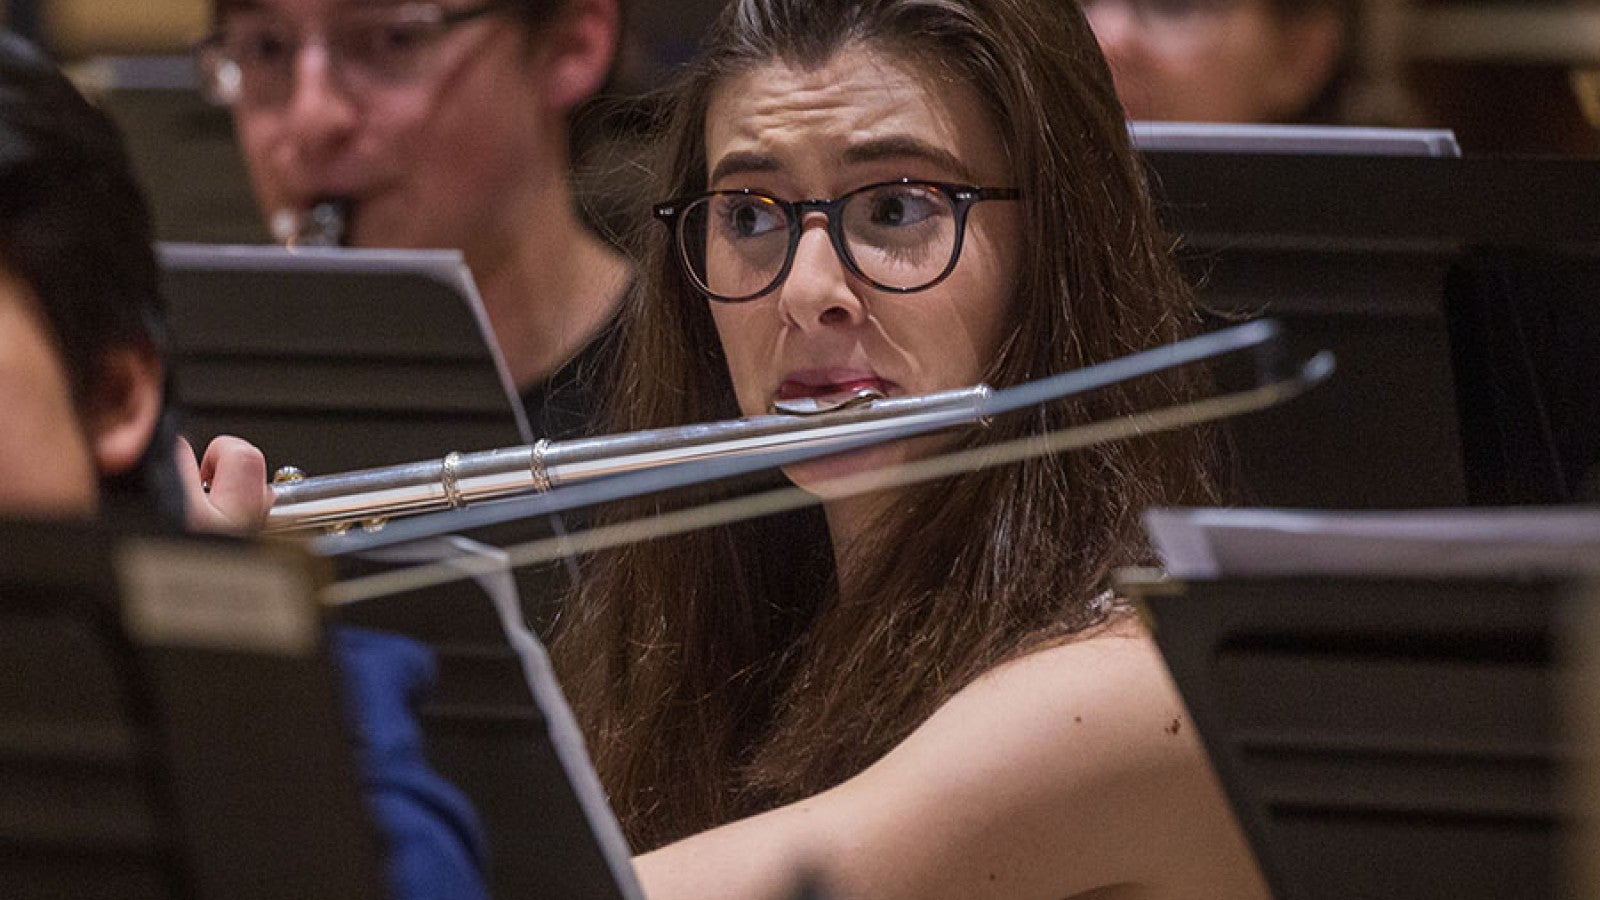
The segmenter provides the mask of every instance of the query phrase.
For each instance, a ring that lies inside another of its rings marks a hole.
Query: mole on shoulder
[[[1164,730],[1170,735],[1175,735],[1179,733],[1181,726],[1180,719],[1174,718],[1168,726],[1165,726]]]

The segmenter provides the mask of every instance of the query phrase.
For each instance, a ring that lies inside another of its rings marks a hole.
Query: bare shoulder
[[[904,742],[863,773],[822,795],[692,838],[639,859],[639,869],[652,898],[782,897],[788,883],[781,877],[801,865],[821,872],[839,896],[881,898],[997,898],[1054,900],[1076,897],[1158,900],[1267,897],[1261,880],[1159,655],[1148,635],[1130,618],[1091,635],[1048,647],[997,667],[960,691]]]
[[[977,765],[992,764],[1031,782],[1035,788],[1055,782],[1072,791],[1099,790],[1106,782],[1147,775],[1162,776],[1193,763],[1197,746],[1188,717],[1157,650],[1147,633],[1130,617],[1093,634],[1042,649],[995,668],[958,693],[885,761],[885,769],[900,765],[914,768],[923,753],[947,756],[958,749]]]
[[[1148,633],[1129,614],[1089,635],[1073,638],[1015,659],[988,672],[954,697],[928,724],[937,728],[946,720],[959,729],[962,719],[973,715],[1017,719],[1016,727],[1071,730],[1088,724],[1092,729],[1137,732],[1154,722],[1170,727],[1173,715],[1181,716],[1182,707],[1159,653]]]
[[[1137,897],[1245,897],[1261,894],[1258,877],[1179,697],[1149,635],[1130,617],[1092,635],[1042,649],[996,668],[956,695],[896,750],[847,786],[921,823],[921,838],[961,850],[928,861],[938,879],[948,884],[966,882],[966,895],[1062,897],[1117,886]]]

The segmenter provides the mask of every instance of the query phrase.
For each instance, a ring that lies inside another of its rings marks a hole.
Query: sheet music
[[[1338,126],[1130,121],[1129,128],[1135,147],[1141,151],[1177,151],[1219,153],[1296,154],[1323,154],[1380,156],[1459,157],[1461,153],[1454,132],[1444,129],[1410,129]]]
[[[1154,509],[1145,514],[1145,527],[1171,576],[1194,578],[1328,575],[1473,576],[1561,573],[1600,567],[1600,507],[1561,507],[1557,508],[1459,509],[1407,511],[1309,511],[1266,509]]]

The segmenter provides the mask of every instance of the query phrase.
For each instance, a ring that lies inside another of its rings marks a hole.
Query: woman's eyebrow
[[[708,183],[714,184],[726,177],[737,174],[774,172],[779,170],[780,166],[776,158],[768,155],[749,152],[737,152],[728,154],[720,159],[710,173]]]
[[[976,184],[975,175],[957,157],[943,149],[908,135],[879,138],[848,146],[843,152],[842,161],[848,164],[869,163],[902,158],[910,158],[924,160],[970,184]]]
[[[916,159],[925,161],[967,183],[976,184],[975,175],[964,163],[948,151],[909,135],[898,135],[874,139],[850,145],[840,154],[843,164],[863,164],[898,159]],[[738,174],[775,172],[782,168],[775,156],[753,152],[735,152],[722,157],[711,170],[708,183],[714,184],[727,177]]]

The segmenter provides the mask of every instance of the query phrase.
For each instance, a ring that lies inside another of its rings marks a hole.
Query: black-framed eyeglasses
[[[356,6],[342,12],[327,26],[320,40],[327,54],[330,75],[342,89],[354,93],[406,84],[418,78],[425,69],[431,48],[452,28],[484,16],[511,9],[513,0],[489,0],[472,6],[453,8],[426,1],[373,6]],[[248,8],[225,13],[216,29],[193,47],[208,96],[221,105],[279,106],[293,94],[296,65],[307,39],[297,28],[264,9]]]
[[[1021,191],[1011,188],[987,188],[912,179],[901,179],[865,185],[833,199],[789,201],[758,190],[718,190],[655,205],[654,215],[671,227],[680,262],[697,287],[714,301],[737,302],[757,299],[775,290],[790,273],[807,213],[820,212],[825,216],[832,245],[846,270],[882,291],[908,294],[933,287],[954,271],[963,244],[966,218],[972,205],[983,200],[1018,200]]]

